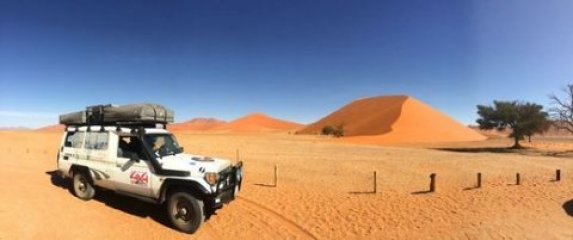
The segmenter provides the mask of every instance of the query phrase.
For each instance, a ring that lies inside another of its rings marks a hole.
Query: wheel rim
[[[192,204],[187,200],[182,198],[178,198],[174,206],[173,211],[173,216],[174,214],[176,220],[180,221],[185,223],[190,221],[192,219],[193,211]]]
[[[78,179],[78,183],[77,181],[76,186],[77,191],[81,193],[85,193],[87,190],[87,183],[84,177],[80,175]]]

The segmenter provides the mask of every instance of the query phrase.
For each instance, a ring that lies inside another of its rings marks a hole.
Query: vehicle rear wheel
[[[185,192],[176,192],[171,194],[168,200],[167,209],[167,213],[170,220],[175,227],[179,230],[186,233],[195,233],[204,221],[203,201],[196,198],[189,193]]]
[[[74,174],[73,182],[73,186],[74,194],[79,198],[86,201],[91,199],[95,196],[95,191],[94,187],[87,174],[83,172],[79,172]]]

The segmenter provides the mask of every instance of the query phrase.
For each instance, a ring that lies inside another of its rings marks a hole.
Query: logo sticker
[[[130,175],[131,184],[142,185],[147,185],[148,183],[148,176],[146,172],[144,172],[133,171]]]

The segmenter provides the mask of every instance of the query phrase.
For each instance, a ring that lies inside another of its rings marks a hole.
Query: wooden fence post
[[[561,171],[562,170],[558,169],[556,171],[556,179],[554,180],[559,181],[561,180]]]
[[[516,173],[516,185],[520,185],[521,181],[520,173]]]
[[[278,165],[275,165],[274,170],[274,187],[277,187],[278,185]]]
[[[478,172],[477,175],[477,188],[481,188],[482,184],[482,174]]]
[[[375,170],[373,173],[373,192],[376,193],[377,193],[377,173]]]
[[[430,190],[428,191],[433,192],[435,192],[436,188],[436,181],[435,183],[436,177],[436,173],[432,173],[431,175],[430,173]]]

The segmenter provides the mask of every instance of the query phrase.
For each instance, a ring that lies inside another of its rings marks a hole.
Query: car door
[[[115,163],[114,159],[110,158],[109,155],[110,150],[109,141],[110,135],[108,131],[90,131],[86,132],[83,149],[78,155],[78,163],[85,166],[89,167],[92,178],[95,184],[102,187],[110,189],[114,188],[109,171],[110,167],[114,165]]]
[[[134,136],[122,136],[118,136],[117,153],[115,156],[115,164],[111,170],[112,179],[115,186],[116,190],[142,196],[151,196],[152,178],[150,168],[144,154],[141,154],[141,142]]]
[[[58,169],[63,170],[67,172],[73,163],[77,163],[80,149],[83,147],[83,141],[85,136],[85,132],[81,131],[67,131],[61,147],[59,156]]]

